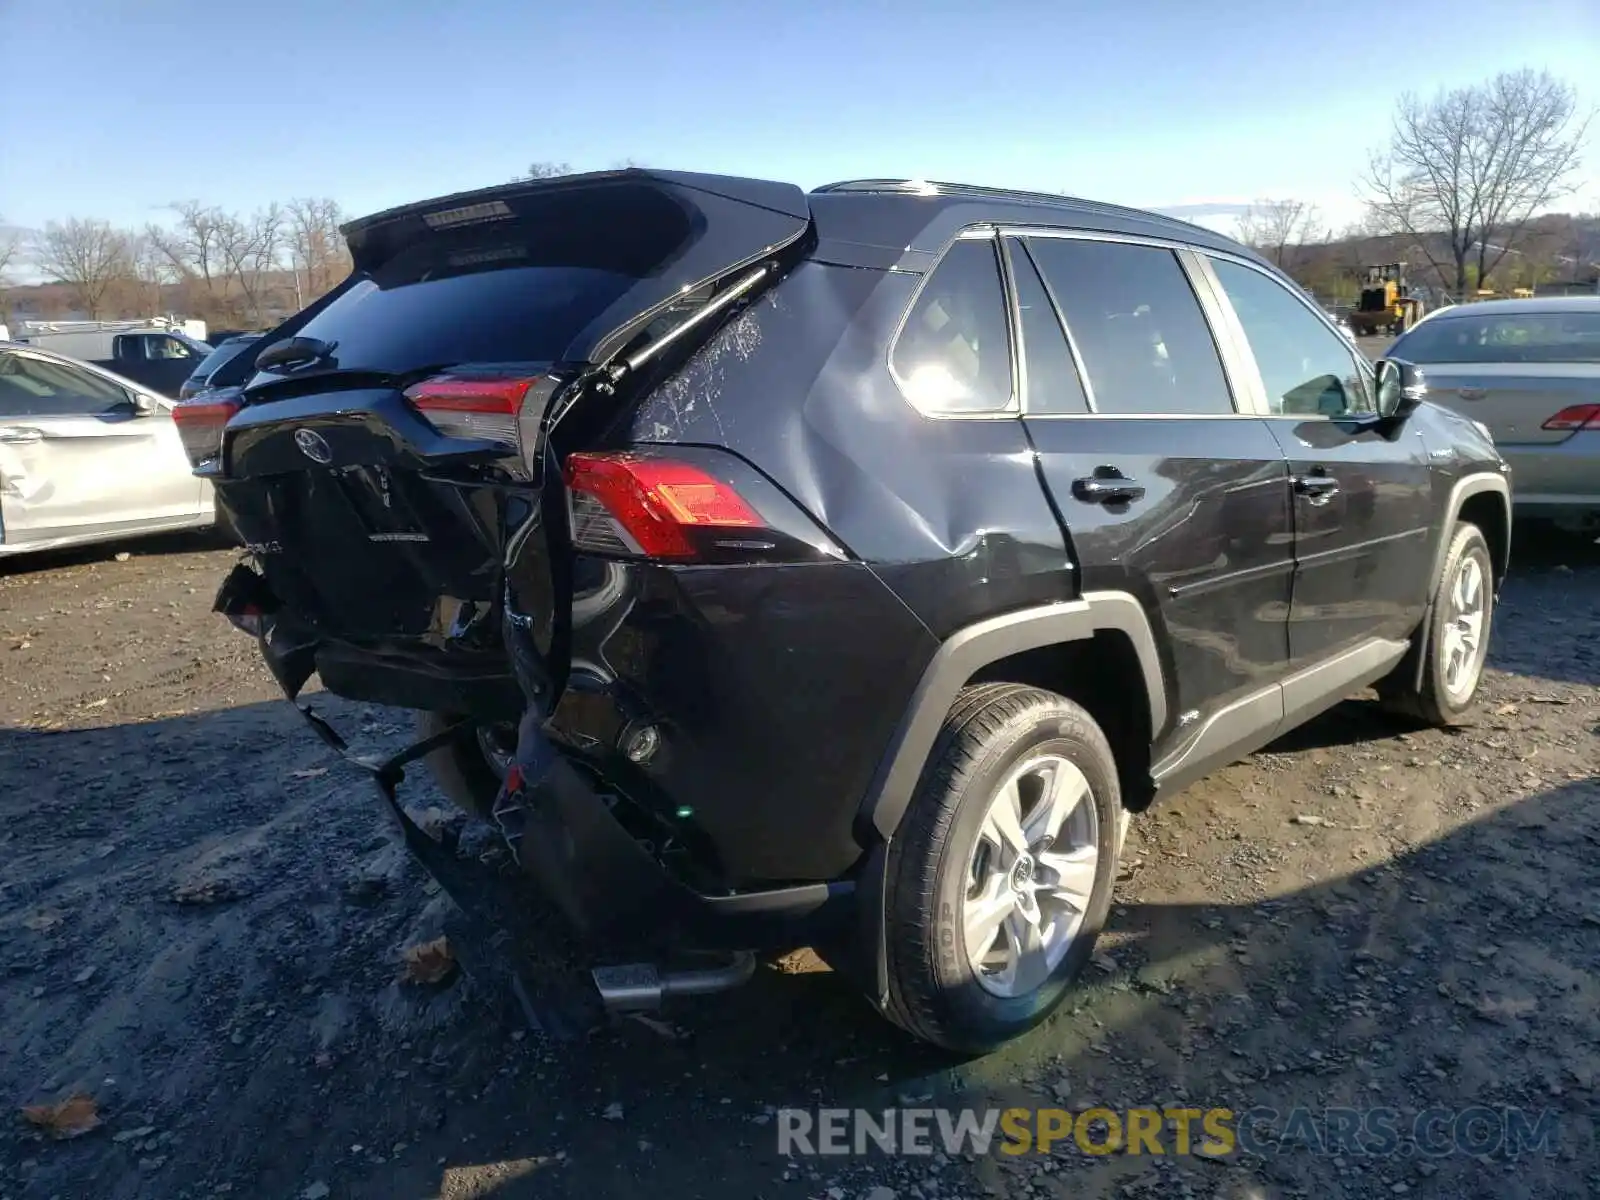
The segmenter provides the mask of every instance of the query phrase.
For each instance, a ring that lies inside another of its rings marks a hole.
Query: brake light
[[[516,447],[519,443],[519,419],[527,392],[539,381],[539,377],[515,376],[440,375],[420,382],[407,389],[404,394],[417,410],[444,436],[488,440]]]
[[[171,411],[182,443],[192,467],[197,470],[217,464],[221,455],[223,431],[228,422],[243,406],[237,398],[201,399],[178,402]]]
[[[690,464],[670,459],[623,453],[574,453],[568,457],[565,468],[574,548],[595,552],[672,559],[700,558],[708,537],[728,549],[727,539],[716,539],[717,531],[764,530],[767,523],[731,485]],[[773,544],[763,539],[759,546],[770,550]]]
[[[1590,427],[1600,428],[1600,402],[1570,406],[1558,412],[1543,423],[1542,429],[1553,431],[1574,431]]]

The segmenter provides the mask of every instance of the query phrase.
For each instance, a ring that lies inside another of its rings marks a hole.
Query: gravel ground
[[[101,1123],[81,1137],[54,1141],[15,1116],[0,1121],[0,1197],[817,1197],[880,1200],[971,1195],[1273,1197],[1600,1195],[1595,1113],[1600,1096],[1600,702],[1600,556],[1587,544],[1520,534],[1476,724],[1456,732],[1406,731],[1357,699],[1134,822],[1105,949],[1073,1003],[1021,1043],[978,1061],[956,1062],[911,1046],[808,956],[765,965],[749,988],[555,1044],[527,1031],[501,993],[473,972],[431,986],[401,981],[403,949],[450,930],[451,908],[393,840],[367,782],[328,755],[276,693],[251,644],[207,610],[231,555],[200,539],[157,540],[6,564],[0,572],[0,1092],[14,1108],[88,1094]],[[1395,1108],[1405,1115],[1436,1106],[1548,1109],[1560,1123],[1557,1151],[1522,1158],[1319,1153],[1303,1142],[1225,1160],[1087,1155],[1065,1147],[1046,1157],[794,1159],[776,1153],[775,1107],[1009,1104]],[[329,715],[378,742],[404,736],[405,714],[328,701]],[[420,781],[409,799],[419,810],[444,803]],[[461,853],[489,844],[467,829]]]

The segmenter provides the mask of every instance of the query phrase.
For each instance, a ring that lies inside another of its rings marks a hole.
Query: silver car
[[[1500,452],[1512,466],[1514,505],[1519,516],[1549,517],[1563,525],[1587,529],[1600,525],[1600,297],[1573,296],[1470,303],[1433,313],[1396,341],[1387,356],[1418,364],[1427,383],[1428,397],[1487,426]]]
[[[0,556],[161,531],[214,525],[215,510],[211,484],[194,476],[172,416],[173,404],[112,373],[51,352],[0,342]]]

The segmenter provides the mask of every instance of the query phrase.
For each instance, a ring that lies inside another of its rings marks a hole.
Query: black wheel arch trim
[[[1499,471],[1481,471],[1462,476],[1452,484],[1443,513],[1446,519],[1441,528],[1434,552],[1430,577],[1430,598],[1436,591],[1441,579],[1454,530],[1466,500],[1475,495],[1487,492],[1496,492],[1501,496],[1506,524],[1506,535],[1509,543],[1511,524],[1511,489],[1506,475]]]
[[[1498,471],[1479,471],[1464,475],[1452,484],[1442,515],[1446,518],[1441,525],[1430,568],[1428,598],[1421,622],[1413,636],[1413,651],[1409,664],[1412,690],[1421,690],[1427,659],[1427,644],[1433,621],[1435,600],[1442,578],[1455,529],[1466,501],[1472,496],[1487,493],[1498,493],[1503,507],[1506,539],[1505,558],[1509,564],[1512,511],[1510,483],[1503,468]],[[1492,580],[1496,594],[1503,575]]]
[[[1168,709],[1165,681],[1150,620],[1141,602],[1129,592],[1097,590],[1074,600],[1033,607],[986,619],[958,631],[943,642],[924,671],[907,710],[898,725],[858,812],[858,828],[865,844],[892,838],[905,812],[947,713],[961,689],[982,668],[1015,654],[1056,644],[1089,639],[1102,630],[1124,633],[1138,657],[1149,707],[1152,737],[1165,729]]]

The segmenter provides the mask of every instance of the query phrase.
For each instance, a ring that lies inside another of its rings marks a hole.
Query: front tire
[[[1446,727],[1457,724],[1474,703],[1486,658],[1495,600],[1493,566],[1486,539],[1475,524],[1463,523],[1456,525],[1431,605],[1431,615],[1421,650],[1424,657],[1420,690],[1415,684],[1415,660],[1408,657],[1400,673],[1378,688],[1388,706],[1431,725]]]
[[[890,1017],[916,1037],[959,1052],[982,1052],[1008,1041],[1047,1018],[1089,959],[1109,906],[1120,840],[1121,802],[1115,759],[1104,734],[1085,710],[1061,696],[1017,684],[986,684],[964,689],[950,711],[889,854],[885,908]]]

